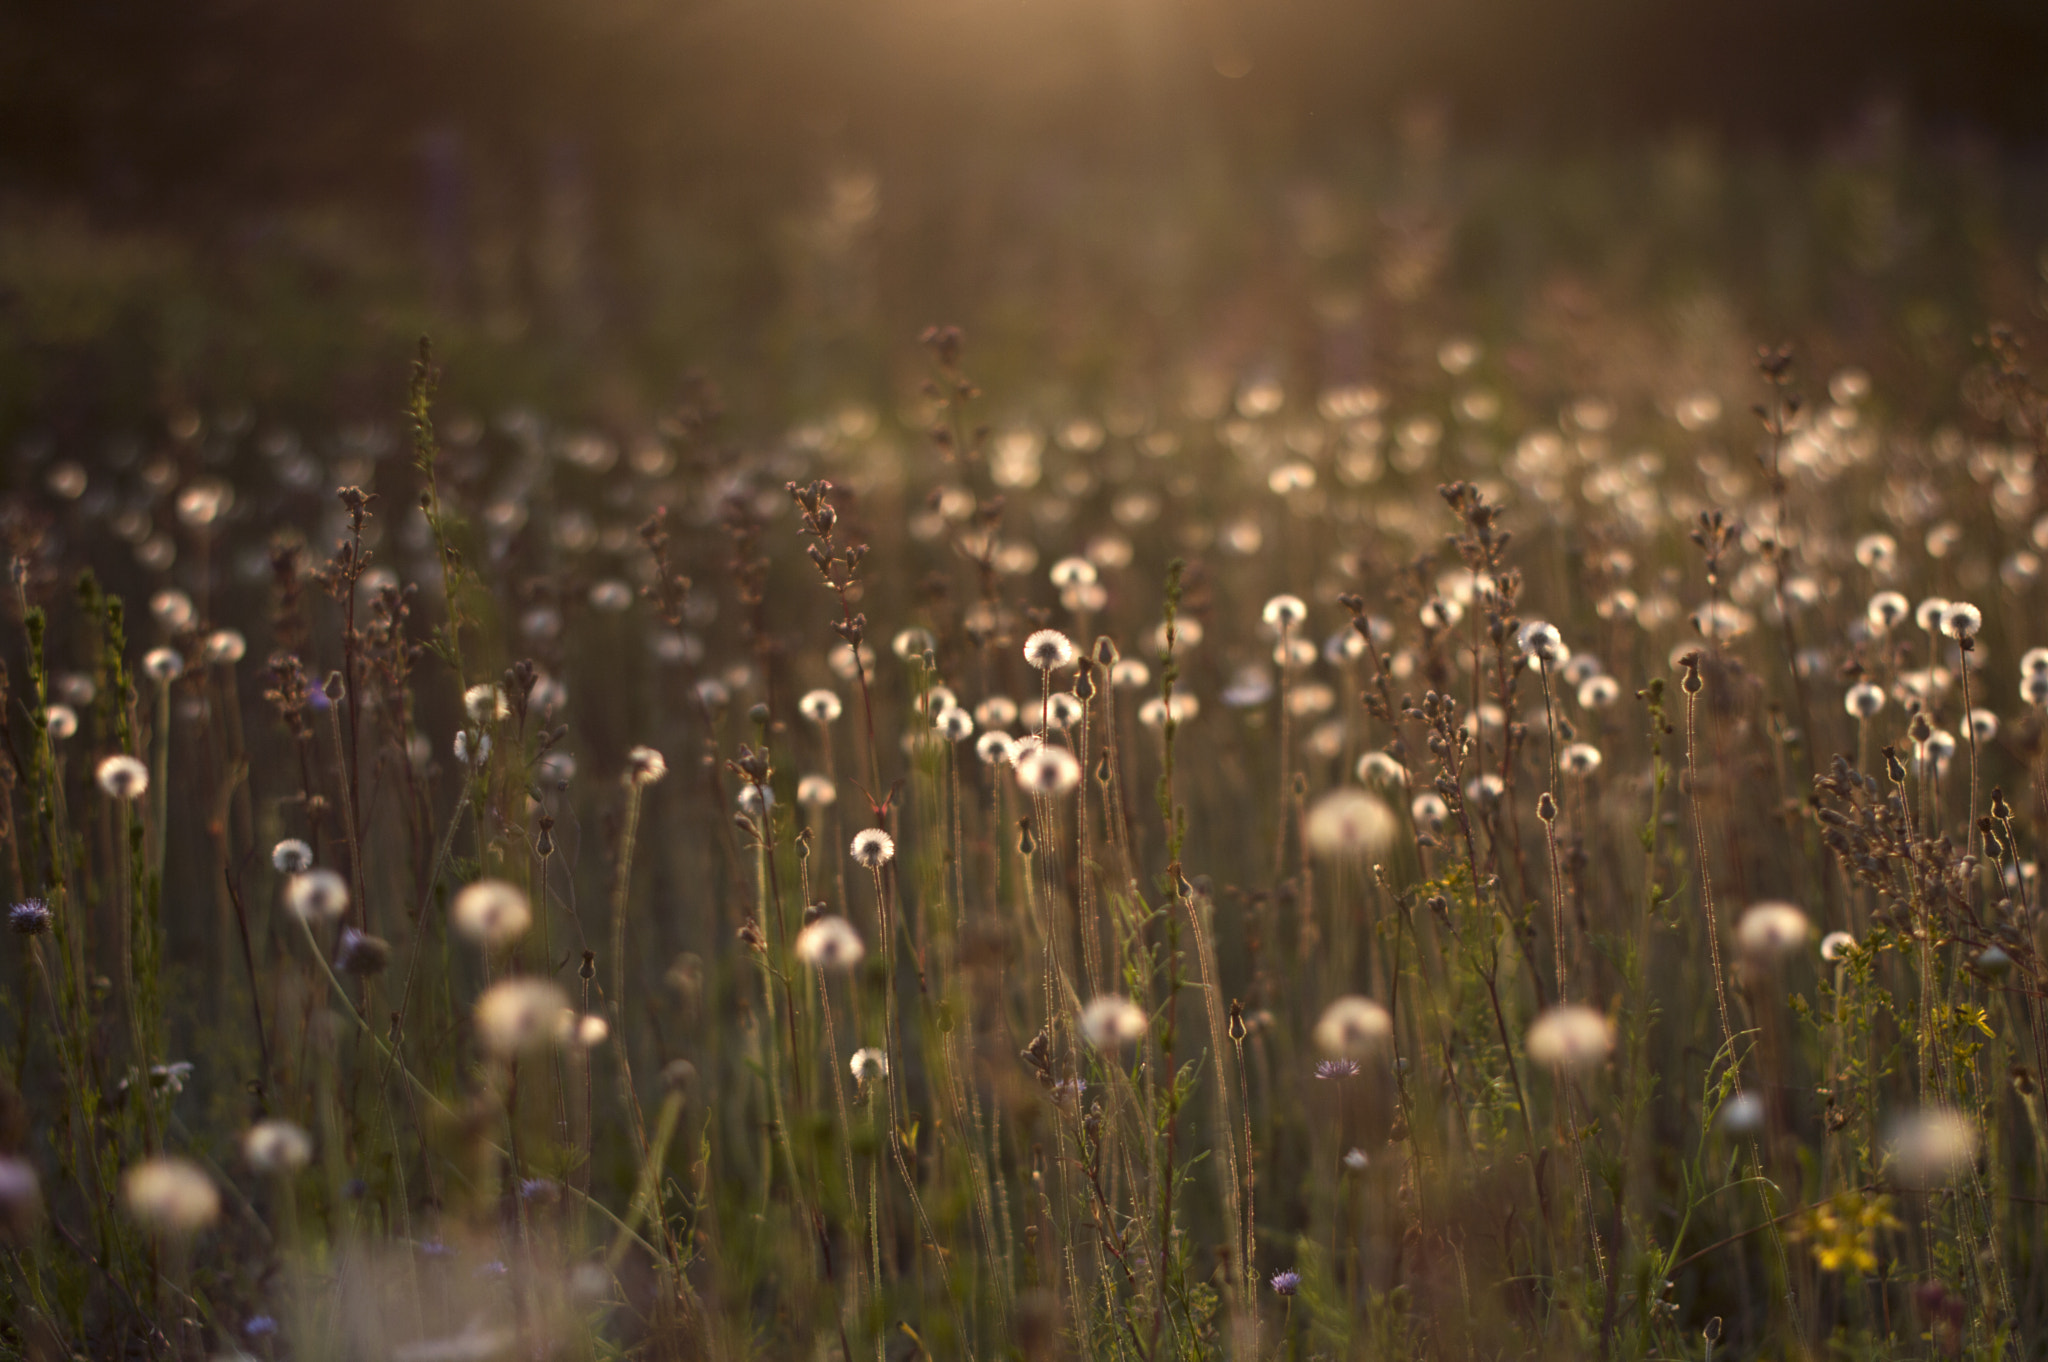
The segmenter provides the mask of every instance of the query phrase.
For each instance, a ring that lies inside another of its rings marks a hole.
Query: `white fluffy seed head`
[[[1982,628],[1982,611],[1974,605],[1966,602],[1952,602],[1943,616],[1941,623],[1942,631],[1952,638],[1958,640],[1973,639]]]
[[[1356,787],[1344,786],[1323,795],[1309,809],[1304,830],[1306,840],[1312,852],[1325,857],[1368,860],[1380,856],[1391,846],[1400,829],[1396,815],[1381,798]]]
[[[1591,776],[1601,765],[1604,759],[1601,751],[1594,745],[1583,742],[1574,742],[1566,746],[1560,754],[1560,765],[1566,774],[1578,777]]]
[[[1299,596],[1283,593],[1274,596],[1265,603],[1262,612],[1262,618],[1265,624],[1277,631],[1287,631],[1300,624],[1306,619],[1307,607]]]
[[[118,800],[131,801],[141,798],[148,788],[150,779],[147,767],[137,758],[122,753],[103,758],[96,769],[96,781],[105,794]]]
[[[814,809],[827,807],[836,802],[836,788],[832,780],[821,774],[807,774],[800,779],[797,790],[797,802],[804,807]]]
[[[246,640],[240,632],[230,629],[220,629],[209,634],[204,642],[202,656],[209,665],[230,666],[242,660],[247,650]]]
[[[315,869],[291,877],[285,885],[285,902],[287,909],[303,921],[314,923],[337,919],[345,913],[351,899],[347,882],[335,870]]]
[[[53,704],[45,708],[44,714],[45,724],[50,737],[55,741],[64,741],[75,735],[79,726],[76,712],[68,706],[60,704]]]
[[[519,940],[532,925],[532,911],[527,895],[516,886],[502,880],[486,878],[470,883],[457,893],[450,907],[450,921],[457,932],[473,942],[488,948],[501,949]]]
[[[1885,1143],[1885,1153],[1901,1177],[1910,1184],[1947,1181],[1967,1172],[1977,1152],[1980,1136],[1975,1124],[1958,1112],[1937,1109],[1920,1111],[1892,1122]]]
[[[933,728],[948,741],[957,743],[971,736],[974,731],[974,720],[966,710],[954,705],[940,710],[934,717]]]
[[[1082,775],[1079,761],[1067,749],[1040,744],[1018,757],[1015,763],[1016,776],[1020,787],[1027,793],[1052,796],[1068,793],[1078,786]]]
[[[295,1173],[308,1165],[312,1155],[311,1137],[296,1124],[282,1119],[266,1119],[251,1127],[242,1138],[242,1152],[249,1166],[259,1174],[272,1175]]]
[[[1863,682],[1851,687],[1844,696],[1844,709],[1851,716],[1860,720],[1867,720],[1875,717],[1885,707],[1886,699],[1883,689],[1871,682]]]
[[[1562,1072],[1585,1072],[1604,1062],[1612,1050],[1614,1042],[1613,1025],[1604,1014],[1588,1006],[1571,1004],[1548,1009],[1537,1018],[1525,1035],[1525,1048],[1531,1062]]]
[[[1914,622],[1924,633],[1935,634],[1944,630],[1951,603],[1947,598],[1929,597],[1921,602],[1914,610]]]
[[[1872,596],[1866,607],[1866,620],[1872,632],[1881,635],[1888,633],[1906,619],[1912,611],[1906,596],[1896,591],[1883,591]]]
[[[1619,699],[1621,691],[1619,683],[1608,675],[1597,675],[1588,678],[1578,686],[1576,698],[1580,707],[1589,711],[1603,709],[1613,704]]]
[[[514,977],[493,985],[478,998],[473,1013],[479,1045],[487,1055],[500,1059],[511,1059],[546,1045],[558,1037],[560,1015],[569,1007],[566,993],[553,982],[533,977]]]
[[[884,829],[870,828],[859,832],[851,839],[850,854],[857,864],[869,869],[877,869],[892,859],[895,853],[895,845],[892,837]]]
[[[1326,1055],[1335,1058],[1363,1059],[1376,1051],[1392,1037],[1392,1023],[1390,1015],[1384,1007],[1370,999],[1357,995],[1347,995],[1337,999],[1327,1006],[1315,1026],[1312,1038],[1317,1049]]]
[[[182,675],[185,669],[184,657],[176,650],[166,647],[159,647],[146,654],[143,660],[143,670],[149,678],[161,684],[167,684]]]
[[[799,710],[806,719],[821,726],[829,725],[840,717],[843,710],[842,702],[835,692],[820,688],[806,693],[799,701]]]
[[[1736,930],[1738,944],[1748,955],[1765,960],[1777,959],[1803,947],[1810,937],[1811,925],[1805,913],[1793,904],[1777,901],[1768,901],[1753,905],[1743,913]]]
[[[1569,656],[1561,635],[1555,626],[1543,621],[1529,621],[1521,626],[1517,636],[1517,642],[1523,654],[1539,665],[1548,666],[1561,665]]]
[[[845,918],[835,915],[824,915],[804,927],[795,938],[794,949],[799,959],[808,966],[828,972],[847,972],[858,966],[865,957],[865,946],[858,932]]]
[[[285,838],[274,845],[271,858],[275,869],[287,875],[298,875],[312,868],[314,854],[312,847],[305,841],[295,838]]]
[[[1141,1039],[1147,1032],[1148,1020],[1142,1008],[1126,996],[1105,994],[1095,997],[1081,1009],[1078,1026],[1083,1039],[1095,1049],[1106,1051],[1118,1050]]]
[[[1854,951],[1858,943],[1852,935],[1845,931],[1833,931],[1824,937],[1819,948],[1822,959],[1830,963],[1839,962],[1849,953]]]
[[[148,1159],[129,1168],[121,1178],[122,1201],[129,1214],[147,1230],[169,1237],[187,1237],[211,1225],[219,1216],[220,1196],[217,1187],[204,1171],[186,1159],[166,1156]]]
[[[626,775],[629,783],[643,788],[659,781],[668,773],[664,756],[651,746],[639,745],[628,750],[626,762]]]
[[[1000,731],[992,730],[982,734],[977,740],[975,746],[976,755],[984,764],[992,766],[1011,761],[1015,753],[1015,741],[1007,734]]]
[[[1071,665],[1075,658],[1074,645],[1066,635],[1056,630],[1042,629],[1030,635],[1025,641],[1023,654],[1028,664],[1043,672],[1059,670]]]
[[[855,1081],[863,1086],[880,1081],[888,1072],[887,1054],[882,1050],[874,1047],[865,1047],[855,1051],[849,1060],[849,1070]]]

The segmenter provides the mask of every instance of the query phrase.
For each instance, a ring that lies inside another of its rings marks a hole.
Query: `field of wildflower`
[[[641,406],[584,402],[553,362],[520,368],[484,327],[420,342],[403,307],[351,332],[362,353],[177,300],[206,292],[145,251],[99,273],[7,227],[17,306],[0,372],[8,432],[0,786],[0,1358],[1228,1360],[2048,1357],[2048,975],[2037,859],[2048,818],[2048,650],[2041,264],[2023,212],[1923,164],[1704,171],[1682,155],[1644,170],[1556,167],[1541,190],[1480,158],[1336,180],[1190,225],[1175,270],[1119,296],[1000,270],[956,289],[961,328],[858,303],[919,240],[871,241],[873,182],[832,179],[795,272],[816,284],[777,325],[833,344],[752,347]],[[154,360],[158,382],[79,388],[80,359],[112,334]],[[1100,228],[1074,278],[1117,278],[1163,239]],[[1765,263],[1703,244],[1707,212],[1777,242]],[[950,248],[1002,258],[1059,227],[1028,220]],[[62,293],[101,329],[53,338]],[[273,336],[285,373],[236,388]],[[350,396],[319,401],[330,360]]]

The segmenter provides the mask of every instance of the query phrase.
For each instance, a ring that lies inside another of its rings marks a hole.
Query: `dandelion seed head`
[[[1532,620],[1523,624],[1517,634],[1517,643],[1522,653],[1534,663],[1543,666],[1559,666],[1569,658],[1569,652],[1558,629],[1547,622]]]
[[[1577,702],[1582,709],[1593,711],[1607,708],[1619,699],[1621,691],[1619,683],[1609,676],[1595,675],[1587,679],[1579,685],[1576,696]]]
[[[1948,599],[1940,597],[1929,597],[1920,602],[1914,611],[1914,622],[1922,631],[1931,635],[1944,631],[1951,603]]]
[[[797,935],[794,946],[798,958],[808,966],[828,972],[847,972],[858,966],[865,955],[865,947],[858,932],[845,918],[835,915],[824,915],[805,926]]]
[[[1312,1039],[1317,1049],[1332,1058],[1361,1059],[1372,1054],[1392,1037],[1392,1020],[1386,1009],[1372,1000],[1358,995],[1348,995],[1337,999],[1327,1006],[1314,1027]]]
[[[667,773],[668,769],[663,755],[651,746],[639,745],[630,749],[626,756],[626,773],[629,783],[644,788],[660,781]]]
[[[1076,658],[1075,648],[1068,636],[1053,629],[1040,629],[1026,639],[1023,649],[1023,656],[1030,665],[1044,673],[1063,669],[1071,665]]]
[[[569,1009],[567,994],[552,981],[530,976],[516,976],[490,986],[476,1001],[473,1014],[479,1046],[488,1056],[503,1060],[513,1059],[554,1042],[560,1035],[562,1014]]]
[[[1862,720],[1874,718],[1884,707],[1886,699],[1883,689],[1867,681],[1851,686],[1844,696],[1844,709],[1852,717]]]
[[[1041,745],[1016,758],[1015,768],[1018,785],[1028,794],[1054,796],[1069,793],[1079,785],[1082,773],[1078,760],[1065,748]]]
[[[1142,661],[1134,657],[1119,659],[1110,669],[1110,684],[1118,690],[1136,690],[1144,688],[1151,680],[1151,669]]]
[[[1585,1072],[1604,1062],[1613,1049],[1614,1031],[1612,1023],[1602,1012],[1584,1005],[1568,1004],[1550,1008],[1537,1017],[1525,1035],[1525,1048],[1531,1062],[1562,1072]]]
[[[858,832],[852,839],[850,846],[850,855],[856,863],[871,870],[877,869],[892,859],[895,853],[895,844],[890,834],[880,828],[870,828]]]
[[[290,876],[285,885],[284,896],[286,908],[304,922],[317,923],[337,919],[345,913],[351,900],[347,882],[335,870],[315,869]]]
[[[1420,829],[1430,832],[1441,831],[1450,812],[1444,799],[1432,791],[1425,791],[1416,795],[1411,802],[1410,810],[1412,819]]]
[[[516,886],[503,880],[487,878],[466,884],[455,896],[449,908],[450,923],[459,934],[485,948],[501,950],[522,938],[532,925],[532,911],[527,895]]]
[[[855,1051],[849,1061],[849,1071],[856,1082],[864,1086],[878,1082],[888,1074],[888,1060],[885,1051],[874,1047],[864,1047]]]
[[[806,719],[821,726],[830,725],[841,716],[843,709],[841,700],[835,692],[825,689],[815,689],[806,693],[799,701],[799,711]]]
[[[1097,580],[1097,570],[1095,564],[1083,557],[1070,556],[1059,560],[1053,566],[1049,574],[1052,585],[1063,591],[1078,586],[1095,584]]]
[[[1019,713],[1017,704],[1007,696],[991,695],[978,704],[972,713],[976,721],[983,729],[1003,729],[1016,722]]]
[[[239,632],[232,629],[218,629],[209,634],[202,645],[202,658],[208,665],[231,666],[243,659],[247,650],[246,638]]]
[[[1758,1133],[1765,1124],[1765,1107],[1760,1097],[1755,1092],[1744,1092],[1735,1095],[1720,1108],[1716,1122],[1721,1130],[1732,1135],[1748,1135]]]
[[[1356,787],[1344,786],[1323,795],[1310,807],[1304,828],[1305,839],[1313,853],[1326,857],[1373,858],[1383,854],[1392,844],[1400,828],[1395,814],[1382,799]]]
[[[147,767],[137,758],[123,754],[103,758],[96,769],[96,781],[103,792],[110,797],[126,801],[138,800],[148,789],[150,776]]]
[[[1952,639],[1961,640],[1974,639],[1982,628],[1982,612],[1976,605],[1966,602],[1952,602],[1942,616],[1941,623],[1942,632]]]
[[[212,1180],[195,1164],[182,1158],[167,1156],[148,1159],[129,1168],[121,1178],[122,1201],[130,1216],[147,1230],[169,1237],[186,1237],[205,1229],[219,1217],[221,1195]]]
[[[1811,924],[1805,913],[1795,905],[1779,901],[1766,901],[1751,906],[1742,915],[1736,927],[1737,944],[1748,954],[1763,959],[1779,958],[1804,946],[1811,935]]]
[[[1366,753],[1360,757],[1356,766],[1356,775],[1363,783],[1402,786],[1407,782],[1407,770],[1397,760],[1385,751],[1375,750]]]
[[[1824,961],[1831,963],[1839,962],[1856,949],[1858,943],[1851,933],[1838,930],[1827,934],[1823,939],[1819,949],[1821,957]]]
[[[982,734],[976,741],[975,749],[978,759],[986,765],[995,766],[1014,759],[1016,743],[1011,736],[998,730],[990,730]]]
[[[1267,601],[1262,610],[1262,620],[1268,627],[1283,633],[1299,625],[1306,619],[1307,605],[1297,596],[1283,593],[1274,596]]]
[[[510,705],[502,688],[489,684],[480,684],[468,687],[463,696],[464,708],[471,722],[479,724],[504,720],[510,716]]]
[[[259,1174],[274,1175],[295,1173],[308,1165],[313,1151],[311,1137],[297,1125],[283,1119],[267,1119],[257,1123],[244,1133],[242,1140],[243,1156],[251,1168]]]
[[[1600,749],[1590,743],[1574,742],[1566,746],[1560,754],[1559,761],[1561,767],[1566,774],[1579,777],[1592,775],[1601,766],[1603,759]]]
[[[1144,1010],[1127,997],[1120,995],[1101,995],[1092,999],[1081,1010],[1078,1023],[1080,1034],[1089,1045],[1097,1050],[1112,1051],[1120,1049],[1142,1039],[1149,1029],[1149,1023]]]
[[[312,868],[314,852],[311,846],[303,840],[295,838],[285,838],[274,845],[271,857],[274,868],[281,873],[289,875],[300,874]]]
[[[61,704],[52,704],[45,709],[44,714],[45,725],[51,738],[56,741],[64,741],[75,735],[79,726],[76,712],[69,707]]]
[[[1977,1126],[1959,1112],[1930,1108],[1896,1119],[1889,1127],[1884,1146],[1886,1155],[1901,1176],[1911,1184],[1946,1182],[1967,1172],[1977,1153],[1980,1138]]]

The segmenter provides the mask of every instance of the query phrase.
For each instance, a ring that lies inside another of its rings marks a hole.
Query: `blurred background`
[[[415,333],[433,331],[459,390],[631,424],[662,408],[694,369],[715,373],[733,407],[775,420],[889,379],[927,322],[965,322],[986,365],[1083,384],[1183,364],[1188,350],[1325,383],[1385,364],[1408,323],[1512,331],[1529,306],[1678,305],[1735,337],[1901,322],[1916,366],[1956,364],[1987,299],[2037,301],[2048,112],[2048,9],[2027,0],[1695,5],[1497,0],[583,0],[265,0],[17,0],[0,18],[0,437],[50,439],[113,415],[246,402],[333,417],[387,412]]]

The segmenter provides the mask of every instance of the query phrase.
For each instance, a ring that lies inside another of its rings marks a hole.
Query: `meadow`
[[[636,402],[547,322],[445,321],[417,301],[321,313],[283,268],[233,306],[171,253],[6,222],[7,608],[0,769],[0,1357],[920,1359],[2019,1358],[2048,1347],[2048,1046],[2038,845],[2048,813],[2048,626],[2042,622],[2048,394],[2036,377],[2044,275],[2022,203],[1994,202],[1981,166],[1714,166],[1682,148],[1653,165],[1520,171],[1412,152],[1352,178],[1207,208],[1200,177],[1140,232],[1099,184],[1094,214],[924,235],[890,226],[890,181],[836,173],[782,239],[786,308],[721,351],[695,342],[752,305],[702,297],[632,363],[689,375]],[[969,325],[906,325],[953,293]]]

